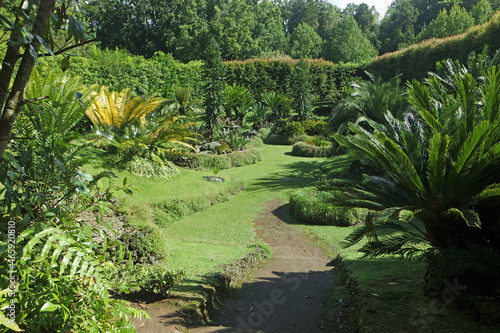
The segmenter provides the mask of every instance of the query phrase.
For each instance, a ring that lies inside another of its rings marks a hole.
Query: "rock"
[[[247,131],[241,134],[244,136],[247,137],[252,137],[258,135],[259,133],[260,132],[254,130],[252,131]]]
[[[203,143],[200,147],[200,151],[214,151],[216,148],[221,146],[221,143],[219,142],[206,142],[208,143]]]

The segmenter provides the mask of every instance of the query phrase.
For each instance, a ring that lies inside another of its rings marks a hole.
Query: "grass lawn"
[[[321,173],[319,168],[325,159],[321,158],[303,158],[290,156],[291,146],[266,146],[259,148],[264,156],[264,160],[256,164],[223,170],[216,175],[225,179],[225,183],[217,183],[204,180],[202,176],[213,175],[213,171],[198,171],[187,169],[181,169],[181,173],[167,180],[158,180],[136,177],[124,171],[114,170],[118,176],[118,183],[125,177],[132,181],[137,195],[132,196],[120,195],[123,210],[129,218],[129,223],[137,227],[153,229],[153,237],[157,247],[164,255],[163,263],[170,269],[186,271],[188,280],[197,280],[215,269],[217,265],[232,262],[251,251],[250,247],[259,241],[255,237],[254,227],[252,222],[263,208],[264,203],[273,199],[280,198],[286,203],[291,192],[300,187],[310,185],[320,177]],[[158,226],[155,222],[155,206],[169,200],[206,196],[225,191],[242,184],[243,189],[240,193],[230,196],[229,200],[212,206],[197,213],[185,216],[167,225]],[[87,166],[87,171],[95,173],[103,170],[95,163]]]
[[[415,260],[411,261],[389,256],[381,258],[364,258],[358,251],[360,244],[343,250],[339,244],[351,232],[353,227],[313,226],[297,223],[296,227],[318,238],[331,255],[341,254],[347,267],[351,272],[351,277],[357,280],[358,285],[348,287],[337,284],[335,294],[331,296],[329,307],[329,316],[334,320],[340,316],[350,315],[361,328],[361,332],[382,332],[386,333],[415,332],[437,332],[441,333],[454,332],[498,332],[500,327],[480,325],[466,318],[463,313],[454,310],[453,304],[442,304],[423,296],[424,278],[426,267],[424,262]],[[340,303],[338,299],[348,299],[353,287],[357,289],[357,298],[349,307],[342,309],[337,309]]]

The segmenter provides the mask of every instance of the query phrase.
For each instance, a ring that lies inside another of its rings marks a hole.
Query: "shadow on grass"
[[[289,163],[279,166],[281,172],[270,173],[268,177],[255,180],[254,182],[246,186],[246,190],[251,191],[277,191],[285,189],[293,189],[312,185],[319,180],[320,180],[323,174],[320,167],[324,160],[312,160],[310,161],[300,161],[292,163]]]

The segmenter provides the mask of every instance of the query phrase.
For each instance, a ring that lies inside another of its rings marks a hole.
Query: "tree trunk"
[[[3,111],[0,120],[0,164],[3,160],[5,151],[9,143],[14,123],[23,105],[25,90],[28,83],[36,61],[27,50],[23,56],[11,90],[6,101],[0,105],[3,105]],[[48,26],[49,20],[54,8],[55,0],[41,0],[40,5],[33,26],[32,33],[43,37]],[[6,94],[5,85],[10,79],[12,72],[7,82],[2,80],[7,80],[8,70],[4,73],[4,67],[10,67],[4,62],[8,61],[7,56],[13,58],[13,54],[8,53],[5,58],[2,68],[2,72],[5,76],[0,75],[0,94]],[[40,42],[35,38],[31,44],[37,54],[40,48]],[[15,63],[9,64],[12,69]]]

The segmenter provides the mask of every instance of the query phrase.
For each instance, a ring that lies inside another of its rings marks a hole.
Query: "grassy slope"
[[[242,192],[234,196],[227,202],[213,206],[199,213],[188,216],[165,228],[166,240],[170,245],[169,266],[175,269],[185,269],[189,275],[202,275],[213,269],[215,264],[228,263],[241,257],[249,251],[248,247],[256,242],[252,221],[262,209],[264,202],[277,198],[287,201],[290,191],[316,180],[318,175],[317,171],[322,159],[313,159],[297,158],[286,154],[292,149],[288,146],[266,146],[261,148],[264,155],[264,161],[256,164],[222,171],[217,175],[229,179],[235,179],[242,183],[245,187]]]
[[[135,177],[123,171],[116,171],[119,181],[125,177],[132,181],[137,194],[132,197],[122,195],[123,210],[127,215],[131,224],[137,227],[151,228],[158,248],[165,254],[164,262],[169,269],[186,271],[189,279],[197,279],[214,269],[219,264],[228,263],[242,257],[250,251],[249,247],[257,242],[252,221],[257,217],[265,202],[277,198],[287,202],[290,192],[300,187],[309,185],[320,177],[319,167],[324,160],[320,158],[300,158],[289,155],[292,146],[265,146],[260,148],[264,155],[264,160],[256,164],[221,171],[216,175],[227,179],[224,183],[208,182],[202,178],[206,175],[213,175],[212,171],[198,171],[182,169],[180,174],[168,180],[157,180]],[[167,200],[189,198],[224,191],[241,182],[244,186],[243,191],[231,197],[229,201],[212,206],[198,213],[187,216],[161,228],[154,223],[155,210],[153,206]],[[94,173],[102,170],[98,164],[87,166],[87,171]]]

